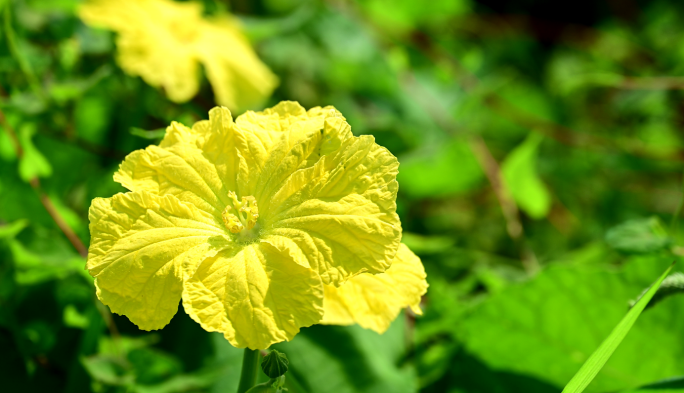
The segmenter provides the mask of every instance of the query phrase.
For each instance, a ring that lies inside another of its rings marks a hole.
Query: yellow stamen
[[[233,206],[227,205],[222,214],[224,224],[230,231],[232,233],[239,233],[245,228],[250,231],[256,224],[259,216],[256,199],[252,196],[241,197],[241,201],[239,201],[235,192],[231,191],[227,194],[232,201]],[[235,210],[235,214],[231,214],[231,210]]]

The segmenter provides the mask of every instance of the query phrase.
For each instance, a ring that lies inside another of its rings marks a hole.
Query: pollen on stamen
[[[239,221],[238,217],[233,214],[229,213],[231,209],[230,205],[226,207],[222,213],[222,217],[224,224],[228,230],[232,233],[239,233],[244,228],[243,224]]]
[[[252,196],[241,197],[241,201],[239,201],[235,192],[231,191],[227,194],[232,201],[232,206],[228,204],[222,213],[222,216],[224,224],[229,231],[236,234],[240,232],[244,229],[250,230],[254,228],[259,217],[256,199]]]

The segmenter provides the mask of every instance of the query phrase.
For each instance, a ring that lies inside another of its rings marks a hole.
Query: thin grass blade
[[[594,353],[587,360],[580,369],[565,387],[562,393],[579,393],[583,391],[595,377],[605,364],[625,337],[651,299],[656,293],[661,284],[671,271],[674,265],[674,262],[634,305]]]

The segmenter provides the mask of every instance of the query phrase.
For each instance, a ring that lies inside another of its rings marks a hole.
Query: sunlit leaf
[[[563,392],[572,393],[580,393],[587,387],[601,370],[628,333],[646,306],[657,291],[660,285],[672,269],[671,265],[629,311],[599,347],[588,359],[566,386]]]
[[[22,126],[19,131],[19,136],[23,152],[23,156],[20,161],[19,172],[22,179],[27,182],[36,177],[48,177],[52,175],[52,167],[42,153],[37,149],[33,143],[32,138],[36,131],[36,124],[28,123]]]
[[[483,181],[484,175],[478,162],[467,143],[458,139],[447,144],[443,144],[432,149],[422,149],[402,158],[398,179],[401,185],[401,191],[412,197],[442,196],[460,194],[472,190]]]
[[[536,133],[531,133],[525,141],[511,152],[501,165],[501,172],[508,188],[514,200],[523,211],[533,218],[539,219],[545,217],[551,208],[552,200],[551,196],[547,188],[543,182],[539,177],[536,167],[538,148],[543,139],[541,135]]]
[[[639,257],[628,261],[623,269],[617,271],[613,268],[567,262],[563,265],[548,268],[528,283],[509,286],[489,299],[468,315],[463,322],[462,336],[468,350],[491,367],[499,370],[529,375],[558,386],[564,386],[610,333],[628,309],[628,301],[638,295],[649,284],[649,279],[658,276],[673,260],[666,257]],[[684,327],[684,320],[678,317],[684,298],[675,296],[665,300],[644,314],[589,388],[591,392],[617,391],[675,375],[684,365],[678,349],[683,342],[680,332]],[[658,362],[634,362],[651,348],[658,348]]]

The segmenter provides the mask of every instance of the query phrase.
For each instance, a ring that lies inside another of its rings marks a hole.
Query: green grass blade
[[[651,299],[657,291],[660,285],[670,272],[675,263],[673,263],[635,304],[594,353],[589,358],[565,387],[562,393],[579,393],[583,391],[595,377],[625,337]]]

